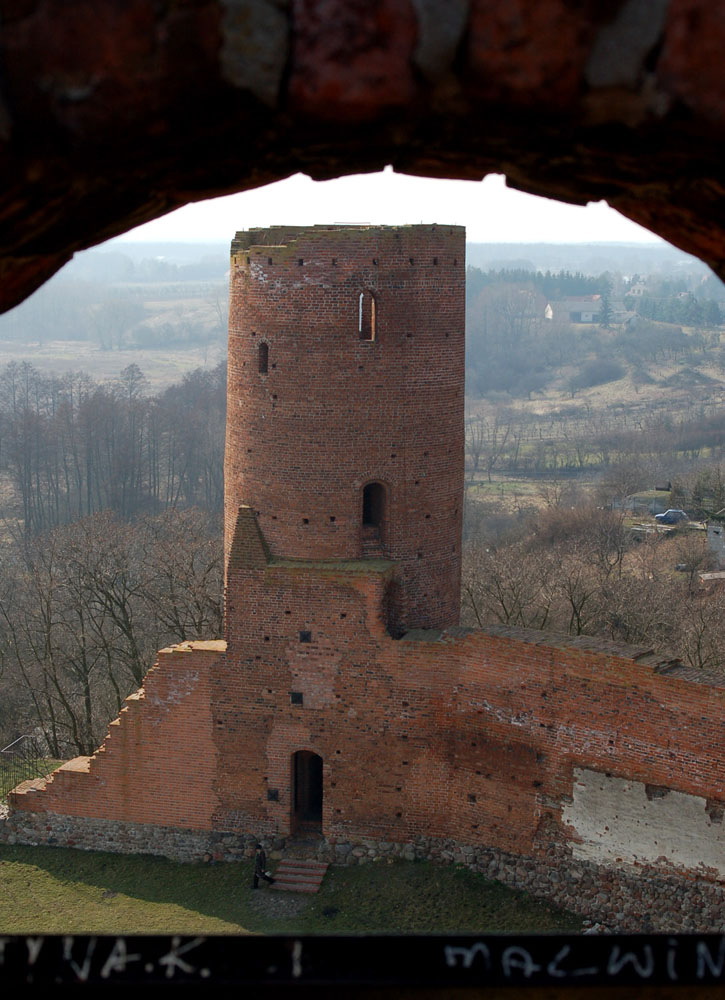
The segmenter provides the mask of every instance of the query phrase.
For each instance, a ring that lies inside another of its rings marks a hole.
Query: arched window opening
[[[358,321],[359,337],[361,340],[372,341],[376,340],[376,303],[375,298],[370,291],[364,291],[359,293],[359,310]]]
[[[362,515],[363,527],[370,528],[376,528],[379,532],[383,525],[385,509],[385,489],[381,483],[373,482],[365,486],[363,492],[363,510]]]
[[[292,795],[293,814],[292,819],[293,831],[299,834],[320,834],[322,826],[323,780],[323,762],[320,756],[311,751],[302,750],[294,753],[292,757],[292,780],[293,784]]]
[[[265,343],[260,343],[258,350],[258,371],[263,374],[268,374],[269,352],[269,346]]]

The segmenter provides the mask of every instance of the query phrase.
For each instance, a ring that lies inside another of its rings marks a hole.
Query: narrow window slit
[[[376,338],[376,301],[371,291],[363,291],[359,293],[358,308],[358,329],[359,339],[367,341],[374,341]]]

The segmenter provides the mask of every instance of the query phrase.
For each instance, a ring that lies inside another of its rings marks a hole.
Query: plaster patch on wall
[[[250,259],[249,264],[249,273],[252,279],[253,280],[265,284],[269,283],[270,279],[268,274],[265,268],[260,261]],[[279,282],[277,282],[275,287],[279,286]]]
[[[159,715],[151,719],[152,725],[159,725],[162,715],[166,716],[177,706],[187,699],[193,696],[198,686],[200,675],[198,670],[185,672],[181,677],[171,676],[164,688],[163,693],[159,692],[155,686],[152,690],[145,690],[145,700],[156,709]]]
[[[490,714],[498,722],[519,727],[531,728],[533,721],[533,712],[529,711],[516,713],[511,710],[493,705],[486,698],[479,700],[469,699],[466,705],[457,705],[458,713],[473,711],[479,714]]]
[[[562,820],[573,829],[580,842],[573,842],[574,858],[604,865],[643,864],[685,869],[725,880],[725,828],[712,821],[705,798],[657,787],[658,794],[653,794],[653,786],[585,769],[574,768],[573,800],[563,808]]]

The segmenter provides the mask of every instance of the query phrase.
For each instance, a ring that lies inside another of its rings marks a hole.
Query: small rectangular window
[[[312,636],[311,631],[305,630],[301,630],[299,633],[299,639],[300,643],[312,643]]]
[[[303,692],[290,692],[290,701],[292,705],[303,705]]]

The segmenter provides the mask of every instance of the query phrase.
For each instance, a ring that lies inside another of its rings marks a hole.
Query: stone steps
[[[327,863],[310,860],[290,858],[281,859],[274,875],[275,881],[271,888],[276,890],[312,893],[317,893],[328,868]]]
[[[363,558],[383,558],[383,551],[382,542],[379,529],[377,527],[369,525],[363,525],[362,536],[362,554]]]

